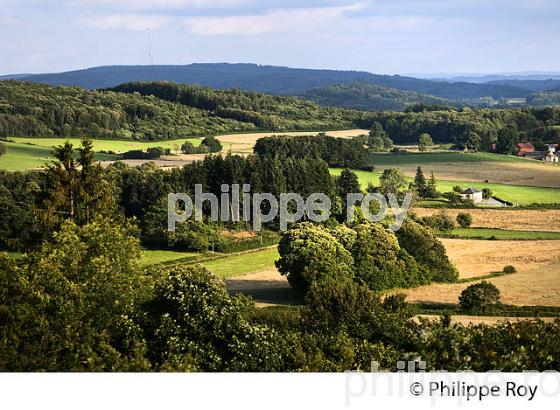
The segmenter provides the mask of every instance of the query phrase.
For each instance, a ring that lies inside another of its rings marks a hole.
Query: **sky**
[[[241,0],[0,0],[0,74],[55,72],[105,65],[166,64],[188,64],[196,62],[244,62],[295,67],[358,70],[387,74],[430,73],[487,73],[533,71],[560,71],[560,0]]]

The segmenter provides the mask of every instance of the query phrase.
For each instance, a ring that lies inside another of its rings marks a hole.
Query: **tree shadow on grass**
[[[230,295],[241,294],[251,297],[257,304],[276,305],[291,305],[300,304],[292,289],[286,281],[270,280],[255,280],[233,279],[225,279],[226,287]]]

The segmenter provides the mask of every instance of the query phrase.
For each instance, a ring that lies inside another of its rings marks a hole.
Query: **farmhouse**
[[[460,196],[464,199],[468,199],[472,200],[474,204],[481,203],[483,200],[483,196],[482,191],[475,188],[469,187],[461,192]]]
[[[528,153],[534,152],[535,150],[534,146],[530,143],[517,143],[516,148],[517,156],[524,156]]]
[[[522,157],[527,158],[548,162],[555,163],[559,163],[559,156],[557,152],[557,146],[553,144],[547,145],[547,150],[543,151],[535,151],[533,145],[529,143],[518,143],[517,146],[517,155]]]

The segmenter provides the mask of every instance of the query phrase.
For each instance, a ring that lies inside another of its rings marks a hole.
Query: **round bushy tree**
[[[479,312],[483,313],[487,311],[498,304],[500,300],[500,293],[498,288],[493,284],[483,280],[482,282],[468,286],[465,290],[463,290],[459,298],[459,303],[462,310],[469,312]]]
[[[353,251],[355,266],[356,278],[367,285],[373,290],[382,290],[397,287],[409,287],[429,282],[429,274],[425,269],[421,268],[410,254],[399,246],[397,238],[393,232],[385,228],[381,224],[363,223],[356,227],[357,236]]]
[[[430,229],[410,220],[406,220],[401,227],[396,233],[400,246],[413,256],[417,262],[429,270],[431,279],[438,282],[453,282],[457,280],[458,276],[458,272],[447,256],[445,247]]]
[[[286,275],[290,284],[299,295],[304,296],[313,282],[327,277],[334,278],[353,278],[353,262],[352,255],[338,242],[336,238],[323,228],[309,223],[302,223],[286,233],[281,240],[278,247],[280,258],[275,264],[282,275]]]
[[[468,228],[471,226],[472,222],[472,218],[471,214],[467,213],[458,213],[456,220],[458,224],[461,228]]]

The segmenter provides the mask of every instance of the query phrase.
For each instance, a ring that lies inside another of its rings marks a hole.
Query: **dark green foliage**
[[[406,220],[401,227],[396,233],[400,246],[413,256],[419,264],[430,272],[430,279],[439,282],[455,282],[458,277],[458,271],[449,259],[444,246],[431,230],[411,220]]]
[[[393,142],[388,136],[379,122],[374,122],[371,127],[368,138],[368,147],[372,150],[376,152],[385,152],[393,150]]]
[[[401,248],[395,234],[378,224],[365,223],[356,227],[357,236],[353,251],[356,279],[361,283],[367,284],[370,288],[376,291],[398,287],[412,287],[430,282],[429,272],[423,267],[418,265],[416,261],[405,249]]]
[[[508,274],[512,274],[517,272],[516,268],[514,266],[510,265],[505,265],[503,269],[503,273]]]
[[[470,326],[435,324],[431,326],[424,327],[425,331],[418,352],[427,364],[427,370],[435,370],[458,371],[469,370],[481,372],[496,370],[507,372],[520,372],[524,370],[557,370],[560,366],[560,345],[557,341],[560,336],[560,321],[549,323],[536,320],[513,322],[504,321],[492,326],[484,325]]]
[[[323,281],[314,283],[306,296],[305,305],[301,313],[303,326],[307,331],[324,334],[335,333],[343,333],[354,339],[372,342],[380,342],[402,347],[407,346],[410,338],[416,328],[411,319],[411,314],[406,308],[406,304],[394,305],[382,303],[378,294],[368,288],[350,280],[339,280],[327,279]]]
[[[500,297],[500,293],[497,287],[493,284],[483,280],[482,282],[468,286],[461,294],[459,297],[459,305],[463,311],[476,313],[477,311],[486,312],[494,306],[499,303]]]
[[[471,226],[472,222],[472,218],[471,214],[467,213],[459,212],[457,215],[456,220],[458,225],[462,228],[468,228]]]
[[[258,139],[253,151],[261,157],[265,156],[269,156],[282,159],[289,158],[303,158],[307,157],[321,159],[326,162],[329,166],[334,167],[357,169],[371,169],[366,158],[366,150],[363,145],[357,140],[341,138],[336,138],[325,135],[319,135],[314,137],[308,136],[280,137],[267,137]]]
[[[426,226],[428,226],[436,231],[441,232],[449,232],[455,229],[455,223],[449,214],[444,210],[442,210],[432,215],[420,218],[419,222]]]
[[[370,115],[371,123],[379,122],[392,140],[397,144],[415,144],[418,140],[418,136],[423,133],[428,133],[435,143],[453,143],[458,147],[466,147],[471,150],[482,151],[490,151],[493,144],[497,142],[498,132],[503,129],[511,131],[511,140],[526,140],[538,146],[544,141],[554,139],[553,135],[538,131],[544,129],[551,129],[555,125],[560,125],[560,107],[548,107],[540,109],[464,109],[459,111],[454,109],[424,110],[417,112],[410,111],[405,113],[387,112],[377,112]],[[508,141],[507,146],[511,146]]]
[[[396,111],[401,111],[411,105],[419,103],[423,103],[447,105],[454,105],[452,101],[430,95],[409,91],[403,91],[392,88],[388,88],[374,84],[360,83],[354,83],[352,84],[339,84],[315,88],[306,91],[303,95],[304,98],[317,102],[318,104],[348,108],[357,108],[375,111],[391,110]]]
[[[152,296],[145,304],[146,313],[144,326],[150,358],[156,370],[175,371],[277,371],[282,369],[282,340],[267,326],[250,323],[245,317],[244,312],[249,307],[244,299],[230,298],[222,281],[200,265],[195,266],[178,266],[167,268],[155,268],[150,274],[158,279]]]
[[[0,143],[0,157],[6,154],[7,150],[6,145],[2,143]]]
[[[122,156],[123,159],[157,159],[164,155],[170,155],[170,149],[165,149],[161,147],[149,147],[146,151],[140,150],[131,150],[123,153]]]
[[[348,169],[343,169],[340,176],[335,179],[336,190],[338,195],[345,201],[348,193],[360,193],[361,191],[359,180],[355,173]]]
[[[12,81],[0,81],[0,136],[63,137],[85,137],[114,139],[157,140],[183,138],[189,136],[260,130],[295,130],[348,128],[356,126],[364,115],[359,112],[317,106],[313,103],[294,98],[276,97],[236,90],[228,91],[217,91],[205,88],[164,83],[149,83],[127,84],[118,87],[113,91],[88,91],[75,87],[53,87],[46,85]]]
[[[290,97],[278,97],[235,89],[222,91],[214,90],[210,88],[163,82],[140,82],[123,84],[111,89],[113,91],[132,94],[137,93],[143,96],[154,96],[162,100],[207,112],[217,117],[241,124],[247,129],[264,130],[293,130],[330,129],[350,126],[361,117],[359,112],[334,108],[321,107],[312,102]]]
[[[213,153],[220,152],[222,149],[222,145],[219,140],[218,140],[213,136],[207,136],[202,140],[201,145],[205,147],[209,153]]]
[[[280,242],[278,247],[280,258],[275,264],[282,275],[286,275],[290,284],[299,296],[306,295],[312,283],[326,278],[341,279],[353,277],[353,262],[352,255],[330,234],[319,226],[315,226],[309,223],[303,223],[285,233]]]
[[[140,329],[131,319],[145,279],[137,264],[140,252],[137,240],[128,235],[127,230],[114,221],[97,219],[81,228],[71,222],[64,223],[52,242],[46,243],[35,253],[25,255],[15,260],[0,254],[0,370],[7,371],[113,371],[148,370],[150,366],[143,356],[145,348]]]

